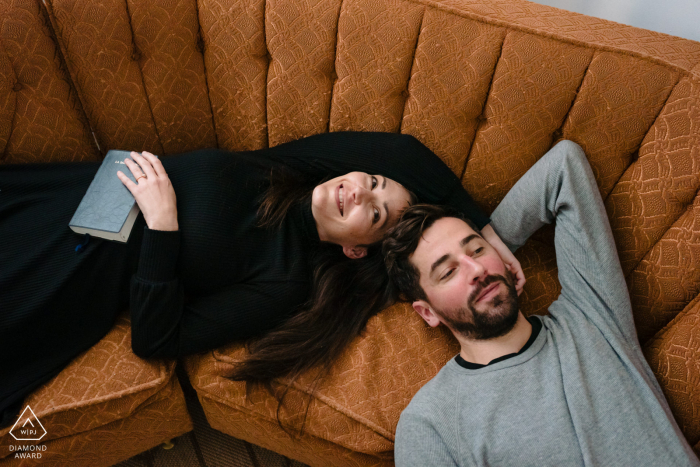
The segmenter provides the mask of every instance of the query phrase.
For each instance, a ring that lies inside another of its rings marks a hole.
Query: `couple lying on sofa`
[[[411,136],[376,133],[330,133],[263,150],[232,154],[217,150],[204,150],[159,160],[148,153],[135,154],[126,163],[137,183],[119,175],[143,211],[126,246],[96,239],[75,250],[81,240],[66,227],[100,163],[0,166],[0,219],[19,239],[34,235],[31,255],[9,242],[1,253],[0,300],[7,308],[0,318],[0,351],[13,350],[22,357],[0,370],[0,408],[5,426],[16,419],[24,397],[102,337],[125,306],[131,306],[133,350],[138,356],[173,358],[217,347],[233,340],[259,337],[232,378],[264,384],[283,374],[293,378],[312,367],[328,369],[336,356],[362,329],[369,318],[404,294],[430,325],[447,324],[462,344],[462,354],[423,389],[402,417],[397,436],[397,463],[414,465],[488,463],[583,463],[629,452],[650,461],[649,453],[689,462],[695,458],[676,425],[637,343],[627,293],[597,188],[579,148],[570,143],[560,143],[520,181],[494,214],[494,223],[480,213],[453,173],[428,149]],[[557,248],[563,294],[551,309],[551,318],[525,320],[517,309],[517,296],[525,281],[520,266],[497,232],[512,246],[520,245],[544,222],[551,222],[555,214],[567,216],[557,223]],[[545,387],[535,404],[518,404],[517,387]],[[407,210],[382,245],[382,240],[407,206],[418,201],[450,206],[454,212],[419,205]],[[544,436],[528,438],[534,430],[507,436],[534,424]],[[480,384],[493,390],[464,395],[461,391]],[[566,306],[568,314],[559,317],[556,309]],[[453,216],[469,218],[471,227]],[[417,452],[431,454],[427,463]]]
[[[474,221],[522,277],[518,262],[495,234],[458,179],[440,158],[410,135],[342,132],[317,135],[263,150],[232,153],[212,148],[159,159],[148,153],[132,153],[121,170],[130,171],[135,181],[117,174],[142,209],[126,244],[80,236],[69,230],[68,223],[99,168],[100,162],[51,164],[0,165],[0,229],[6,233],[0,243],[0,355],[14,355],[0,365],[0,410],[3,427],[16,422],[25,396],[57,374],[80,353],[92,347],[111,329],[118,314],[130,307],[133,351],[140,357],[174,358],[219,347],[232,341],[263,336],[251,346],[251,354],[233,378],[264,384],[279,376],[295,376],[314,366],[329,367],[342,349],[360,332],[369,318],[392,302],[392,291],[380,252],[380,240],[406,206],[417,201],[450,205]]]

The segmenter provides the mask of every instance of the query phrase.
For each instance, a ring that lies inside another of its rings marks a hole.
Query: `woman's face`
[[[366,249],[361,245],[368,245],[381,239],[386,231],[397,222],[400,211],[407,207],[410,201],[410,194],[401,184],[380,175],[372,175],[362,172],[352,172],[328,181],[315,187],[312,197],[312,211],[321,240],[341,245],[346,255],[352,258],[358,258],[366,255]]]

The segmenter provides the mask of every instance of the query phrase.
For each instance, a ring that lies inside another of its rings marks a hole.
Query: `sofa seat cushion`
[[[304,376],[293,385],[286,397],[284,409],[280,413],[280,419],[291,433],[300,429],[307,402],[311,400],[301,441],[310,447],[314,439],[327,441],[336,446],[336,454],[340,456],[343,451],[367,454],[390,460],[393,449],[393,424],[404,407],[395,402],[404,398],[410,390],[397,373],[403,367],[412,363],[392,352],[384,353],[379,339],[385,338],[384,344],[390,346],[393,339],[378,329],[393,330],[394,337],[399,328],[393,324],[406,321],[403,331],[408,335],[421,325],[405,306],[395,306],[370,321],[366,338],[345,353],[313,397],[309,397],[308,385],[313,377],[313,372]],[[275,451],[308,463],[309,459],[299,458],[295,454],[299,449],[299,441],[285,435],[277,423],[277,400],[263,388],[255,388],[247,393],[244,383],[227,380],[235,365],[243,359],[246,350],[242,344],[236,344],[187,360],[186,367],[192,384],[213,427],[234,436],[260,443],[261,439],[275,438]],[[237,414],[245,414],[246,427],[240,427]],[[211,412],[220,414],[216,427],[211,417]],[[339,465],[354,465],[339,461]],[[405,342],[399,348],[408,348]],[[377,359],[377,354],[384,354],[382,358]]]
[[[408,305],[398,304],[384,311],[370,320],[363,335],[355,340],[334,365],[329,376],[324,379],[311,398],[309,389],[315,372],[309,372],[295,382],[287,395],[280,419],[290,432],[297,431],[304,422],[304,432],[299,441],[285,435],[277,423],[277,400],[263,388],[254,388],[246,394],[245,384],[227,379],[235,365],[245,357],[245,347],[241,344],[235,344],[200,356],[190,357],[186,362],[187,371],[206,413],[230,412],[230,423],[226,423],[227,417],[217,417],[225,425],[214,427],[241,438],[252,437],[259,445],[261,439],[274,437],[276,451],[309,463],[309,459],[298,458],[300,443],[309,444],[313,439],[326,441],[336,445],[338,456],[347,451],[370,455],[377,460],[390,460],[393,456],[394,431],[400,414],[417,390],[434,375],[458,350],[456,341],[442,329],[429,329]],[[237,426],[236,413],[245,413],[248,422],[245,430]],[[306,404],[311,401],[305,422]],[[338,465],[354,465],[340,460]]]
[[[128,313],[124,313],[118,319],[114,327],[101,341],[78,357],[58,375],[27,398],[24,403],[25,408],[28,404],[45,429],[47,434],[39,441],[23,441],[22,444],[45,443],[92,430],[129,417],[141,408],[162,398],[160,393],[165,387],[170,397],[184,398],[176,380],[177,391],[170,390],[174,379],[174,370],[176,362],[159,360],[147,361],[136,356],[131,349],[131,328]],[[0,451],[4,457],[9,454],[8,446],[18,444],[10,433],[11,426],[0,431]],[[190,421],[183,400],[181,405],[182,419]]]

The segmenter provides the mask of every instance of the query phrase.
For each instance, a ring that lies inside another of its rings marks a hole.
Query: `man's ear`
[[[367,248],[362,246],[357,246],[351,247],[347,246],[343,246],[343,251],[346,256],[352,259],[358,259],[367,256]]]
[[[415,300],[412,305],[414,309],[426,322],[429,326],[434,327],[438,326],[441,323],[438,317],[427,302],[423,300]]]

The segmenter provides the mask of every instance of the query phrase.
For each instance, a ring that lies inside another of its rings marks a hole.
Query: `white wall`
[[[694,40],[700,42],[700,0],[530,0],[538,3],[630,25]]]

